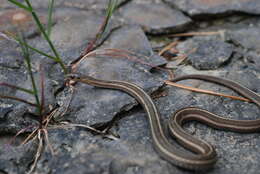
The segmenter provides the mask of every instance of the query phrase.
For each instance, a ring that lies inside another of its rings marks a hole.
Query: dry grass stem
[[[7,144],[7,145],[11,145],[17,137],[18,136],[23,133],[27,130],[33,127],[31,126],[29,126],[29,127],[21,129],[21,130],[16,133],[14,137],[12,137],[8,143]]]
[[[211,91],[207,90],[200,89],[192,87],[190,87],[183,85],[172,82],[168,80],[167,80],[164,82],[168,85],[174,86],[180,88],[189,90],[195,92],[207,94],[211,95],[220,96],[233,99],[236,100],[237,100],[248,102],[252,102],[251,101],[245,98],[240,97],[236,96],[232,96],[224,94]]]
[[[162,55],[167,51],[173,48],[174,47],[176,47],[179,42],[180,41],[175,41],[169,44],[161,50],[158,54],[160,57]]]
[[[97,133],[100,134],[105,134],[105,132],[101,131],[98,130],[90,126],[89,126],[82,124],[76,124],[65,122],[59,122],[64,125],[60,126],[58,126],[62,128],[67,126],[68,127],[80,127],[85,128],[92,131]]]
[[[41,136],[41,131],[38,131],[37,137],[39,142],[38,145],[37,151],[35,155],[33,163],[28,173],[29,174],[31,174],[35,169],[40,156],[43,148],[43,138]]]
[[[180,56],[179,56],[176,58],[178,62],[177,65],[179,65],[188,58],[189,55],[195,52],[196,52],[197,48],[194,48],[190,50],[187,54],[183,54]]]
[[[38,128],[36,129],[26,137],[26,139],[20,144],[22,145],[26,144],[32,137],[34,137],[35,134],[38,130]]]
[[[47,146],[50,150],[52,155],[55,155],[55,153],[49,141],[48,135],[48,131],[45,129],[40,130],[44,132],[45,139]]]

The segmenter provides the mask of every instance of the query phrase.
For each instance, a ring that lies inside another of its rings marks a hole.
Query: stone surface
[[[195,40],[192,45],[192,48],[196,49],[195,50],[195,51],[189,55],[187,60],[197,69],[204,70],[211,70],[216,69],[228,62],[233,52],[233,48],[231,44],[226,43],[222,41],[214,40],[208,40],[202,39],[204,40]]]
[[[28,170],[28,168],[33,161],[32,160],[36,151],[35,144],[31,143],[27,143],[29,144],[18,146],[19,147],[11,146],[10,147],[3,145],[1,145],[0,152],[0,173],[18,173],[26,173]]]
[[[124,110],[124,108],[128,109],[137,104],[135,100],[128,95],[119,91],[94,88],[85,84],[79,84],[76,90],[70,107],[72,111],[68,119],[78,123],[84,123],[92,125],[94,124],[111,121],[114,116],[119,112]],[[162,84],[158,79],[154,78],[149,71],[152,67],[141,64],[135,60],[130,60],[126,57],[120,56],[114,58],[110,56],[99,56],[97,57],[90,57],[80,63],[78,72],[82,74],[90,75],[99,79],[110,80],[120,80],[132,82],[140,86],[150,93],[159,88]],[[115,48],[123,50],[127,50],[138,54],[137,60],[141,59],[143,61],[155,65],[159,65],[166,62],[160,57],[153,56],[153,52],[147,39],[142,30],[137,26],[129,26],[116,30],[104,44],[104,46],[99,49],[103,50],[106,48]],[[89,113],[87,117],[85,113]]]
[[[260,47],[259,46],[260,42],[258,39],[258,38],[260,35],[260,33],[258,29],[260,27],[256,26],[251,26],[253,27],[249,27],[240,29],[234,31],[230,31],[228,34],[230,38],[230,40],[242,47],[246,49],[255,51],[259,52],[260,51]]]
[[[227,118],[242,119],[256,119],[259,114],[259,108],[252,104],[204,94],[199,94],[169,86],[162,86],[164,80],[168,78],[164,72],[155,70],[156,66],[172,65],[176,77],[187,74],[204,74],[227,78],[238,82],[260,94],[259,33],[259,17],[240,15],[236,12],[258,13],[258,1],[211,1],[207,0],[187,1],[164,0],[170,3],[175,3],[175,8],[171,8],[158,0],[133,0],[121,5],[110,24],[109,28],[96,51],[101,55],[91,56],[81,62],[78,66],[77,72],[108,80],[121,80],[136,83],[155,98],[155,103],[161,114],[162,123],[165,130],[168,119],[178,109],[191,106],[203,108]],[[49,141],[56,154],[52,156],[49,149],[46,145],[38,162],[35,172],[40,174],[51,173],[59,174],[63,173],[142,174],[186,174],[195,172],[183,170],[162,159],[153,147],[147,115],[132,97],[120,91],[97,88],[84,84],[78,83],[74,88],[73,96],[69,93],[68,88],[61,88],[64,81],[64,75],[59,66],[52,61],[36,53],[32,53],[33,72],[39,88],[39,64],[43,65],[45,76],[46,105],[61,105],[60,110],[64,111],[72,96],[71,105],[63,117],[55,117],[57,122],[52,122],[53,126],[57,126],[61,120],[95,127],[101,130],[108,128],[107,135],[100,135],[84,128],[52,127],[48,128],[49,136]],[[56,3],[54,24],[51,37],[61,56],[66,64],[76,59],[89,42],[93,39],[103,19],[105,5],[109,0],[96,1],[92,0],[88,1],[78,0],[73,1],[57,0]],[[216,130],[195,122],[184,125],[188,132],[214,145],[218,154],[218,161],[209,174],[256,174],[260,169],[258,162],[260,158],[259,151],[260,138],[258,133],[244,134]],[[26,128],[26,133],[30,132],[38,126],[38,121],[28,112],[34,112],[33,108],[15,101],[0,99],[0,173],[25,173],[30,168],[37,149],[37,140],[23,146],[16,146],[24,139],[24,135],[18,137],[12,147],[7,150],[6,145],[19,130]],[[30,82],[18,45],[11,41],[6,41],[0,35],[0,82],[6,82],[29,88]],[[176,8],[193,17],[194,26],[181,28],[180,32],[185,28],[188,32],[200,31],[224,31],[221,35],[196,36],[173,38],[180,41],[175,48],[178,52],[167,60],[157,55],[155,51],[159,51],[172,41],[172,37],[157,35],[162,33],[176,32],[176,27],[180,25],[178,16],[182,16],[180,21],[191,21]],[[17,10],[6,1],[0,1],[0,30],[15,31],[12,20],[20,17],[16,15]],[[53,54],[45,40],[41,38],[34,26],[26,28],[26,34],[29,44],[49,54]],[[237,95],[230,90],[215,84],[208,83],[197,80],[186,80],[178,83],[185,85],[232,95]],[[16,96],[32,101],[34,98],[16,90],[0,86],[0,94]],[[32,2],[41,16],[46,16],[46,1],[36,0]],[[214,15],[224,15],[233,16],[207,20]],[[108,49],[118,49],[122,50],[108,54]],[[186,59],[179,64],[182,55],[187,55]],[[180,149],[184,149],[173,140],[172,143]],[[197,20],[199,16],[203,16],[205,20]],[[61,92],[56,95],[58,88]],[[198,48],[193,53],[193,48]],[[123,15],[125,21],[121,21]]]
[[[169,173],[168,170],[173,168],[165,162],[159,159],[151,148],[150,140],[145,137],[143,139],[140,135],[140,132],[135,131],[140,143],[136,143],[132,140],[126,137],[114,141],[106,140],[98,137],[94,137],[82,130],[80,131],[76,129],[66,130],[59,129],[55,131],[50,131],[51,137],[50,142],[55,143],[54,149],[57,154],[53,158],[49,158],[50,153],[46,150],[40,161],[36,171],[39,173],[47,173],[51,171],[54,173],[71,173],[77,171],[77,173],[108,173],[112,174],[133,173],[142,173],[146,174],[153,173]],[[143,114],[137,116],[134,118],[142,118]],[[132,129],[134,131],[132,127],[127,127],[128,131]],[[145,130],[138,126],[138,130]],[[148,153],[151,155],[146,155]],[[123,131],[125,131],[123,127]]]
[[[28,89],[31,89],[31,82],[26,68],[24,64],[24,59],[20,50],[18,44],[13,41],[7,40],[0,40],[0,45],[2,50],[0,53],[0,61],[1,59],[0,69],[1,73],[0,80],[1,83],[6,83],[14,85]],[[26,104],[12,100],[1,99],[0,109],[1,113],[0,126],[0,131],[3,133],[15,133],[27,127],[31,128],[37,126],[38,124],[37,118],[32,119],[28,113],[34,113],[36,109]],[[54,96],[54,83],[48,76],[48,70],[51,64],[47,61],[39,59],[38,55],[32,54],[32,64],[36,85],[39,91],[41,89],[40,84],[40,74],[39,67],[41,64],[45,75],[44,76],[45,79],[44,84],[45,98],[46,112],[49,106],[54,106],[56,102]],[[4,95],[17,97],[35,103],[34,96],[28,94],[24,92],[17,90],[13,88],[9,88],[5,86],[0,86],[0,94]]]
[[[181,32],[185,31],[190,24],[191,24],[191,20],[179,11],[174,9],[172,9],[166,5],[162,3],[134,3],[136,1],[133,1],[133,3],[128,3],[127,5],[120,9],[121,13],[121,14],[126,21],[127,22],[141,25],[146,32],[150,34],[161,34],[172,33]]]
[[[25,33],[25,36],[31,37],[37,34],[38,33],[38,29],[29,13],[23,10],[19,9],[9,9],[5,10],[2,10],[0,13],[0,32],[3,32],[16,34],[20,31]],[[46,20],[45,16],[39,15],[40,21],[44,24],[46,24]]]
[[[260,12],[259,8],[260,4],[258,0],[228,0],[230,1],[222,0],[163,0],[167,3],[185,12],[189,15],[191,16],[208,17],[210,15],[221,15],[225,14],[225,15],[236,12],[252,14],[259,14]],[[204,15],[208,15],[208,16],[204,16]]]
[[[8,83],[14,85],[21,85],[26,79],[24,72],[25,70],[23,66],[23,62],[21,54],[19,50],[18,49],[18,45],[10,41],[2,40],[0,40],[0,45],[1,49],[0,56],[1,63],[0,68],[1,73],[0,78],[1,83]],[[12,113],[15,107],[18,107],[18,102],[17,102],[10,100],[1,99],[0,109],[1,113],[0,125],[1,132],[5,133],[11,130],[14,132],[17,132],[17,129],[13,129],[13,127],[20,126],[22,127],[23,125],[21,120],[23,120],[20,116],[25,112],[21,111],[25,109],[25,108],[20,110],[17,108],[18,113],[15,111],[16,115],[13,116],[17,118],[16,119],[12,118],[12,122],[7,123],[10,117],[8,115]],[[14,96],[17,92],[17,90],[3,86],[1,86],[0,89],[0,94],[3,95],[7,95]],[[15,120],[21,124],[15,124],[14,120]],[[27,124],[27,125],[32,124],[30,120]]]
[[[64,49],[65,48],[70,48],[70,49],[81,46],[84,42],[85,44],[90,40],[88,39],[94,38],[99,26],[100,26],[102,22],[102,18],[96,14],[94,14],[91,12],[82,12],[75,15],[77,16],[72,16],[68,18],[63,21],[59,21],[53,28],[51,38],[55,45]],[[84,27],[89,26],[86,28]],[[81,37],[84,36],[86,37]],[[72,48],[70,47],[73,46]]]

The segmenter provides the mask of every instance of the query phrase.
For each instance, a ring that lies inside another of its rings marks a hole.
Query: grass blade
[[[0,86],[5,86],[11,88],[12,88],[25,92],[29,94],[33,94],[34,92],[31,90],[27,89],[17,86],[7,83],[2,82],[1,84],[0,82]]]
[[[168,80],[167,80],[164,82],[168,85],[174,86],[180,88],[188,90],[195,92],[206,94],[218,96],[220,96],[233,99],[236,100],[244,101],[247,102],[251,102],[251,100],[241,97],[228,95],[224,94],[211,91],[197,88],[187,86],[175,83],[176,82],[172,82]]]
[[[118,4],[118,0],[109,0],[109,2],[108,6],[106,10],[106,16],[105,21],[103,25],[103,30],[102,28],[101,36],[105,31],[106,33],[108,23],[114,12],[115,11]]]
[[[36,48],[31,46],[27,43],[22,42],[22,41],[13,34],[9,32],[6,33],[8,34],[6,34],[2,32],[0,32],[0,36],[6,39],[7,40],[20,44],[22,44],[26,47],[27,47],[36,52],[42,55],[51,59],[56,62],[60,60],[59,59],[55,57],[45,53],[42,51]]]
[[[118,0],[109,0],[109,2],[106,11],[106,16],[97,33],[95,37],[87,46],[83,52],[80,56],[80,57],[73,61],[72,64],[74,64],[80,61],[81,61],[82,58],[90,52],[93,51],[99,38],[101,38],[105,32],[106,32],[109,21],[112,15],[116,9],[116,8],[118,4]]]
[[[33,74],[31,63],[30,55],[28,47],[27,47],[22,44],[20,44],[22,49],[23,54],[25,61],[25,62],[27,66],[27,70],[28,70],[31,81],[32,86],[33,94],[34,95],[37,106],[37,110],[40,115],[41,115],[41,113],[40,106],[41,108],[40,101],[38,96],[38,92],[35,81]],[[20,37],[19,41],[23,41],[21,42],[26,43],[26,40],[22,37]]]
[[[52,16],[53,10],[54,0],[49,0],[48,9],[48,20],[47,31],[47,35],[50,37],[52,25]]]
[[[32,10],[32,9],[15,0],[7,0],[10,2],[23,9],[29,12],[33,11]]]
[[[102,37],[103,34],[107,31],[107,27],[110,20],[117,6],[118,2],[118,0],[109,0],[109,1],[106,11],[106,15],[105,19],[102,24],[99,30],[99,31],[96,36],[98,38]]]
[[[36,52],[53,60],[56,62],[60,60],[59,59],[50,55],[47,54],[40,50],[35,48],[35,47],[30,46],[28,43],[23,43],[25,42],[20,41],[20,44],[22,44],[26,47],[27,47]]]
[[[42,66],[42,64],[40,64],[40,78],[41,94],[41,99],[40,106],[40,110],[41,116],[40,114],[41,119],[40,117],[40,122],[41,126],[42,126],[44,119],[45,119],[43,114],[45,106],[45,101],[44,103],[45,99],[44,86],[45,85],[44,81],[45,83],[45,78]]]
[[[49,37],[45,31],[45,30],[41,22],[40,21],[38,16],[33,9],[29,0],[25,0],[25,1],[30,9],[32,9],[31,14],[37,25],[39,29],[43,35],[45,39],[49,45],[57,60],[56,59],[57,64],[58,62],[66,75],[68,71],[65,65],[62,61],[59,54],[58,53],[51,41]]]
[[[16,97],[12,96],[0,95],[0,98],[2,98],[14,100],[28,104],[35,107],[38,107],[38,105],[30,102],[26,100]]]

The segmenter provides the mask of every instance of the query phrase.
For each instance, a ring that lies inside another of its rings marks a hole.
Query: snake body
[[[180,150],[168,141],[161,125],[160,115],[154,103],[149,95],[141,88],[135,84],[123,81],[109,81],[96,79],[89,76],[85,76],[83,77],[74,77],[73,80],[85,83],[96,87],[121,90],[127,93],[136,99],[142,106],[147,114],[150,126],[151,134],[155,150],[156,150],[161,157],[175,165],[186,169],[197,170],[205,170],[213,167],[217,159],[217,155],[215,150],[209,143],[195,138],[186,132],[182,127],[186,122],[193,121],[198,121],[218,129],[244,133],[257,132],[260,130],[260,119],[252,120],[239,120],[227,119],[202,109],[192,107],[184,108],[176,112],[169,120],[169,133],[176,138],[185,148],[195,153],[189,153]],[[216,83],[231,89],[248,99],[260,107],[260,96],[247,88],[233,81],[216,77],[204,75],[188,75],[173,79],[172,81],[175,82],[188,79],[197,79],[206,81]]]

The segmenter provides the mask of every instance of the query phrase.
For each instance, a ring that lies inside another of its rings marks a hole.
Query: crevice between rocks
[[[9,173],[3,170],[0,170],[0,174],[7,174]]]

